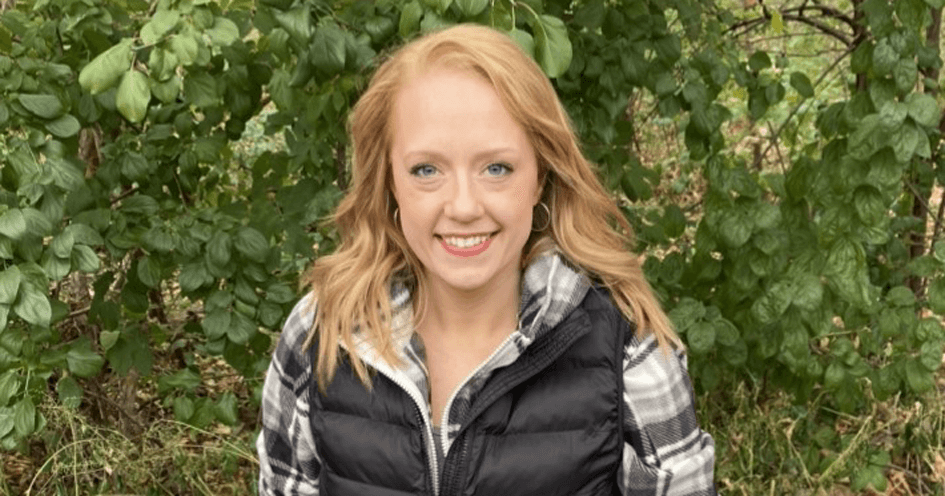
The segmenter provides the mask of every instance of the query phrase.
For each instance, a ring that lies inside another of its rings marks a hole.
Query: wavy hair
[[[425,302],[421,266],[396,223],[389,153],[392,141],[391,117],[395,95],[408,82],[433,67],[449,67],[480,75],[490,82],[513,119],[524,129],[536,153],[543,201],[550,207],[551,219],[543,230],[532,233],[523,250],[522,268],[541,253],[557,249],[573,265],[606,287],[625,318],[636,322],[639,334],[653,333],[664,350],[682,345],[643,274],[639,258],[631,252],[631,228],[582,153],[568,117],[553,88],[537,65],[510,37],[484,26],[460,25],[427,35],[405,45],[382,63],[350,114],[349,131],[353,145],[352,182],[332,218],[342,239],[335,253],[317,259],[302,280],[312,287],[317,302],[314,322],[305,346],[317,342],[318,362],[316,372],[320,387],[325,388],[335,373],[342,346],[353,351],[353,335],[358,328],[390,364],[399,363],[391,338],[390,284],[399,279],[411,288],[414,302]],[[354,353],[348,357],[360,380],[370,385],[365,365]]]

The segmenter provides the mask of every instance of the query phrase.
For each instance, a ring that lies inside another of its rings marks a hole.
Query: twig
[[[808,4],[798,7],[786,9],[781,12],[788,13],[796,12],[801,16],[805,10],[817,10],[821,12],[823,17],[836,19],[848,24],[852,28],[856,28],[855,23],[852,17],[838,10],[828,6],[816,4],[815,5]]]
[[[822,484],[828,480],[835,472],[843,467],[852,454],[863,443],[867,429],[872,423],[875,417],[877,405],[874,402],[871,413],[867,418],[862,426],[848,446],[821,474],[818,478],[817,483]]]
[[[826,34],[839,40],[844,43],[844,45],[849,46],[851,42],[847,36],[841,32],[825,24],[813,19],[807,17],[790,14],[782,14],[782,18],[785,20],[791,20],[812,26]]]
[[[780,145],[775,146],[775,150],[778,156],[778,163],[780,166],[783,175],[787,175],[785,160],[781,152]],[[774,131],[772,124],[769,119],[768,124],[769,131]]]
[[[938,238],[941,228],[942,228],[943,216],[945,216],[945,189],[943,189],[934,225],[932,234],[932,238],[934,239]]]
[[[775,133],[771,137],[768,145],[759,157],[764,157],[777,142],[782,132],[807,100],[807,98],[803,98],[797,103]],[[818,78],[812,86],[816,88],[834,68],[856,48],[856,45],[850,47],[833,62]],[[754,166],[759,166],[757,162]]]
[[[926,212],[931,212],[931,209],[928,203],[925,199],[923,195],[918,191],[916,187],[912,182],[908,181],[903,181],[911,191],[915,197],[921,203],[924,208]]]
[[[90,311],[91,307],[92,306],[89,306],[82,309],[75,310],[71,312],[70,313],[67,318],[72,319],[86,314]]]
[[[138,192],[140,187],[134,186],[123,192],[110,200],[110,205],[114,205],[120,201]]]

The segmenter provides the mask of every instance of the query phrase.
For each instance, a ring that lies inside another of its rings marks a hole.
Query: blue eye
[[[491,176],[497,176],[506,175],[511,172],[512,169],[508,165],[500,163],[492,163],[487,166],[486,169],[487,174]]]
[[[434,175],[437,171],[435,167],[429,164],[420,164],[413,166],[410,170],[410,174],[419,177],[424,178],[429,177]]]

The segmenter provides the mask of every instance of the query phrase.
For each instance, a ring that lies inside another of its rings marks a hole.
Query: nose
[[[455,179],[451,193],[451,197],[446,199],[445,214],[451,218],[459,222],[470,222],[478,218],[484,213],[484,209],[481,200],[479,191],[474,181],[470,178],[461,175]]]

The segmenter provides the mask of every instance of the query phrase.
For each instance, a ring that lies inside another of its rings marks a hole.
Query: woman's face
[[[487,80],[473,73],[445,68],[435,68],[414,78],[395,95],[392,119],[393,140],[390,153],[394,195],[399,207],[399,220],[408,245],[423,265],[424,274],[432,289],[443,287],[467,291],[488,289],[504,282],[517,284],[523,248],[531,232],[532,210],[540,198],[536,156],[525,132],[512,118]]]

